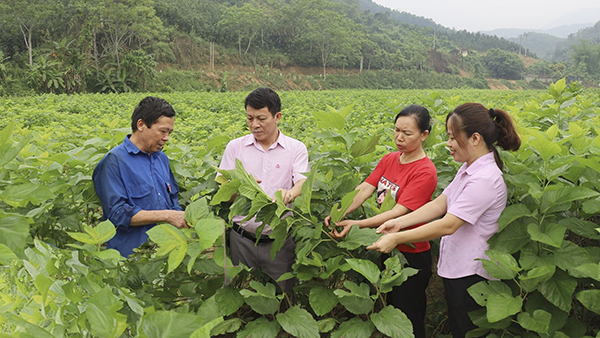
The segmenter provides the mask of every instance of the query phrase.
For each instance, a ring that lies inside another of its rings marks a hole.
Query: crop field
[[[0,98],[0,337],[174,337],[413,337],[411,323],[401,311],[386,303],[386,293],[411,275],[413,269],[403,267],[403,255],[393,254],[381,267],[379,254],[364,249],[379,237],[374,230],[353,228],[343,241],[329,237],[322,220],[334,210],[346,207],[355,187],[364,180],[384,154],[396,150],[392,138],[394,115],[407,104],[420,104],[431,110],[434,127],[423,148],[439,170],[437,195],[450,183],[460,164],[453,161],[446,148],[445,116],[463,102],[479,102],[490,108],[506,109],[514,118],[523,142],[519,152],[501,152],[509,195],[508,205],[500,219],[500,231],[490,239],[489,261],[482,262],[490,274],[500,280],[476,284],[469,291],[482,308],[471,317],[478,327],[472,336],[571,337],[600,337],[600,116],[600,92],[565,84],[564,79],[541,91],[491,91],[464,89],[433,91],[363,91],[281,92],[283,116],[279,126],[283,133],[303,141],[308,147],[311,167],[303,192],[291,208],[271,201],[242,168],[226,172],[216,182],[216,169],[228,140],[247,134],[243,103],[246,93],[173,93],[82,95],[53,95]],[[175,130],[165,148],[180,188],[180,203],[192,228],[180,230],[163,223],[149,231],[150,240],[128,260],[102,245],[115,233],[113,224],[102,221],[101,207],[90,178],[94,167],[107,151],[121,142],[131,129],[131,113],[139,101],[148,94],[168,100],[176,110]],[[284,277],[298,279],[293,296],[276,292],[275,282],[259,271],[233,266],[225,253],[223,224],[228,226],[230,211],[259,210],[258,218],[272,224],[276,249],[291,232],[297,244],[295,269]],[[444,326],[444,309],[428,308],[427,332],[431,338],[449,333]],[[371,199],[350,216],[363,217],[382,212]],[[241,194],[232,204],[227,202],[235,191]],[[445,302],[442,298],[429,300],[433,305]],[[293,216],[280,219],[288,211]]]

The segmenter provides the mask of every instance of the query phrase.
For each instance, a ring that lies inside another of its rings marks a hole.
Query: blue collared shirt
[[[130,226],[131,218],[141,210],[182,210],[178,203],[178,196],[179,188],[170,169],[168,157],[161,151],[150,154],[142,151],[130,141],[128,134],[123,143],[108,152],[95,168],[92,178],[95,188],[103,207],[103,217],[110,220],[116,226],[116,235],[107,244],[107,248],[117,249],[125,258],[133,253],[133,249],[146,242],[148,237],[146,231],[156,225]]]

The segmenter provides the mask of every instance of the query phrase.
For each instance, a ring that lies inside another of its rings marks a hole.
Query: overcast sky
[[[386,7],[428,18],[446,27],[461,30],[465,29],[472,32],[491,30],[501,28],[547,29],[577,23],[595,23],[600,21],[600,1],[596,0],[372,0],[376,3]]]

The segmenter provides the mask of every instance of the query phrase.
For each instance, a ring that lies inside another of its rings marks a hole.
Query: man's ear
[[[142,131],[146,128],[146,124],[145,123],[142,119],[138,119],[136,123],[137,129],[141,131]]]

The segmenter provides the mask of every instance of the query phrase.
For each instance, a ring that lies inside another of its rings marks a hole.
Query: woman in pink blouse
[[[455,161],[464,163],[453,180],[440,196],[411,213],[388,221],[377,228],[377,232],[386,234],[366,249],[389,253],[397,244],[426,241],[441,237],[438,265],[438,275],[443,278],[448,309],[450,327],[454,337],[464,337],[467,332],[476,327],[470,320],[468,313],[479,308],[467,292],[468,287],[480,281],[492,278],[483,267],[480,259],[487,259],[485,252],[488,248],[487,240],[498,231],[498,219],[506,205],[507,189],[502,176],[503,165],[495,145],[507,150],[518,151],[521,142],[511,118],[507,112],[499,109],[488,109],[479,103],[465,103],[449,113],[446,119],[446,127],[449,138],[447,145]],[[425,222],[430,222],[417,228],[401,231],[399,230]]]

